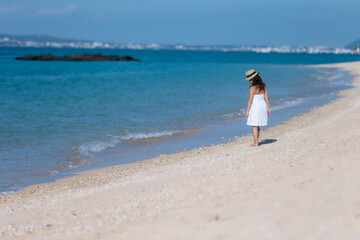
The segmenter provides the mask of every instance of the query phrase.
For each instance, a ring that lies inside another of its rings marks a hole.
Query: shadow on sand
[[[277,141],[277,139],[267,139],[260,141],[258,144],[258,146],[265,145],[265,144],[269,144],[273,143]]]

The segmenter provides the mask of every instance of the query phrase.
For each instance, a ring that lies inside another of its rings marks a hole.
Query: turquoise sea
[[[88,169],[137,161],[162,154],[178,152],[197,147],[226,142],[236,137],[251,133],[251,128],[245,125],[244,112],[247,103],[249,83],[245,79],[245,72],[253,68],[259,72],[268,87],[272,113],[269,119],[269,126],[278,124],[290,117],[298,115],[312,108],[326,103],[335,98],[337,92],[349,88],[352,77],[339,69],[324,69],[307,67],[308,64],[329,63],[360,60],[360,55],[255,53],[247,52],[140,50],[110,50],[23,48],[0,48],[0,192],[16,191],[28,185],[50,181]],[[104,55],[127,55],[140,59],[142,62],[66,62],[24,61],[14,60],[15,57],[30,54],[42,54],[67,55],[84,52],[91,53],[100,52]]]

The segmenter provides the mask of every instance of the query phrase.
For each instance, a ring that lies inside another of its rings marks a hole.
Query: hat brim
[[[255,74],[250,77],[249,77],[246,79],[245,80],[249,81],[250,80],[259,74],[261,72],[256,72]]]

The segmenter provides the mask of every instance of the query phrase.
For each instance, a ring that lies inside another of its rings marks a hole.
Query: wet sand
[[[268,129],[261,134],[260,148],[249,148],[253,138],[249,135],[229,143],[163,156],[131,164],[115,166],[82,172],[77,176],[61,179],[51,183],[30,186],[19,192],[0,195],[0,239],[85,239],[360,239],[360,88],[360,62],[353,62],[320,66],[343,68],[356,76],[352,84],[357,87],[340,93],[341,97],[327,105],[311,110],[307,113],[291,119],[280,125]]]

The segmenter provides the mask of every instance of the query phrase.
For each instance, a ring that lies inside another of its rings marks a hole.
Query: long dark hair
[[[258,75],[256,75],[252,80],[252,82],[251,86],[255,86],[258,90],[263,91],[265,91],[266,85],[262,80],[262,78]]]

